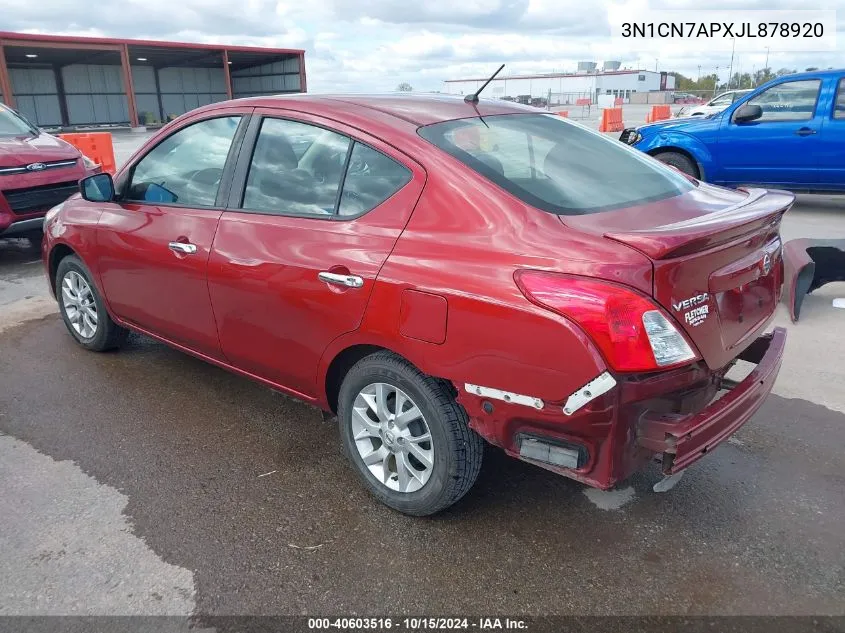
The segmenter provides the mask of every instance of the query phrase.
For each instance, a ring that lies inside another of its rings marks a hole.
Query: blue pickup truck
[[[704,117],[670,120],[624,130],[619,139],[698,179],[724,186],[762,185],[809,192],[845,192],[845,70],[829,70],[788,75],[772,80],[739,99],[722,112]]]

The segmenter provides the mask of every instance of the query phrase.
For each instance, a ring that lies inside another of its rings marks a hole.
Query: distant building
[[[304,50],[105,38],[95,38],[0,32],[0,102],[15,108],[36,125],[44,127],[69,127],[99,125],[147,125],[164,122],[199,106],[233,98],[270,94],[306,92]]]
[[[595,70],[595,63],[591,70],[586,67],[587,62],[581,62],[579,68],[583,67],[580,72],[503,76],[496,78],[484,91],[483,96],[490,98],[507,98],[511,100],[524,100],[530,98],[550,99],[551,104],[574,104],[577,99],[590,98],[594,103],[599,95],[605,94],[629,100],[632,93],[665,90],[674,90],[675,77],[666,73],[644,70]],[[480,77],[476,78],[445,80],[443,92],[458,95],[474,93],[487,79]],[[604,65],[616,66],[617,62],[609,62]]]

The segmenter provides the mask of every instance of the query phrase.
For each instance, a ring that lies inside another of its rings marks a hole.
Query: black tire
[[[452,505],[465,495],[476,481],[482,462],[484,443],[480,436],[469,428],[466,412],[456,401],[453,388],[449,383],[423,374],[411,364],[395,354],[386,351],[373,354],[359,361],[346,375],[340,388],[338,404],[338,417],[343,450],[357,473],[371,493],[384,504],[405,514],[423,516],[434,514]],[[369,385],[379,382],[387,383],[402,390],[419,408],[428,426],[434,451],[434,462],[429,480],[416,492],[401,492],[392,490],[376,478],[364,463],[352,435],[352,416],[353,404],[360,391]]]
[[[116,324],[111,318],[107,311],[96,286],[92,280],[92,276],[82,261],[76,255],[68,255],[59,262],[56,274],[56,285],[55,290],[61,315],[67,329],[79,345],[91,351],[102,352],[120,347],[125,341],[128,335],[128,330]],[[97,326],[93,336],[84,337],[74,329],[68,316],[62,297],[62,284],[65,277],[71,271],[78,273],[86,282],[90,288],[93,299],[97,312]]]
[[[668,152],[659,152],[653,155],[657,159],[666,164],[674,167],[686,174],[696,178],[700,177],[696,164],[686,155],[678,152],[666,151]]]

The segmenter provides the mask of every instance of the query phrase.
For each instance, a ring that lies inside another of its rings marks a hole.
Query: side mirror
[[[82,179],[79,184],[82,197],[87,201],[96,202],[109,202],[114,200],[115,196],[115,190],[113,181],[111,175],[107,173],[100,173]]]
[[[763,113],[761,106],[753,104],[746,104],[739,107],[734,114],[734,122],[739,123],[749,122],[761,118]]]

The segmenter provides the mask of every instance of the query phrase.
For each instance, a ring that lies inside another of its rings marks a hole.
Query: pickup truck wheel
[[[691,159],[682,153],[668,151],[670,152],[659,152],[653,155],[657,159],[666,164],[672,166],[685,173],[695,178],[700,178],[699,173],[696,165]]]
[[[342,447],[357,473],[371,493],[383,503],[403,513],[418,516],[432,515],[455,503],[472,487],[480,471],[484,441],[469,428],[466,412],[457,404],[450,383],[424,375],[407,361],[389,352],[378,352],[361,360],[347,373],[340,388],[338,410]]]
[[[128,334],[127,330],[117,325],[109,316],[88,270],[80,259],[72,254],[61,260],[57,268],[55,293],[58,301],[62,318],[69,332],[81,346],[92,351],[102,352],[119,347],[125,340]]]

